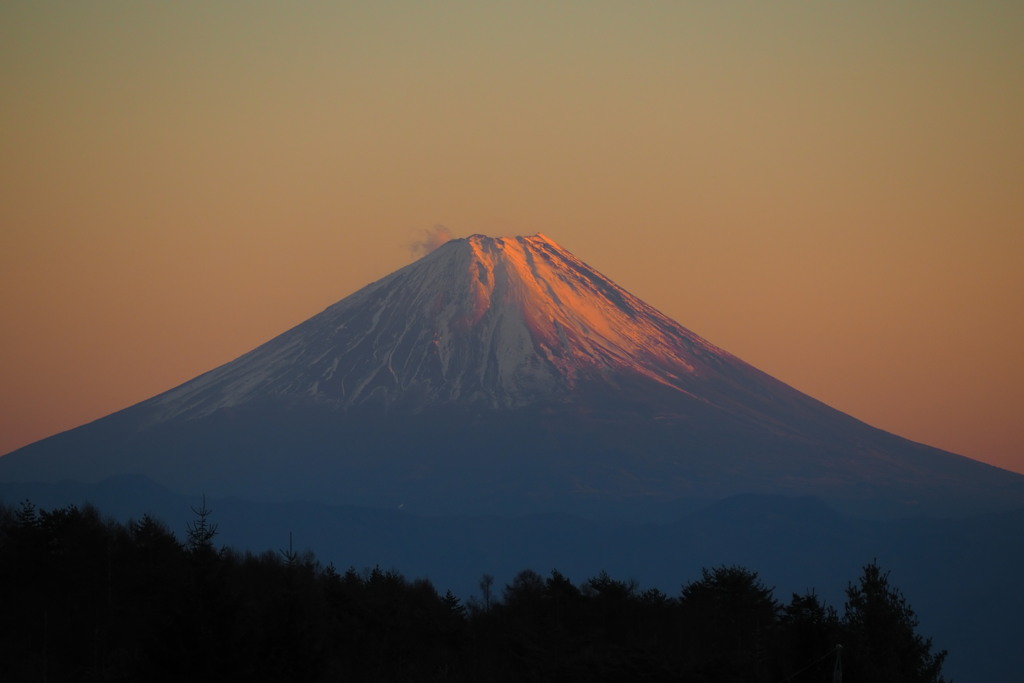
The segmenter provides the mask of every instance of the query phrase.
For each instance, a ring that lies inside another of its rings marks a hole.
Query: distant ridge
[[[1024,505],[1024,476],[887,434],[816,401],[721,350],[638,299],[543,235],[454,239],[415,262],[367,286],[243,356],[153,398],[89,424],[24,447],[0,459],[0,481],[96,481],[112,475],[140,474],[179,492],[205,491],[245,497],[303,499],[429,512],[521,512],[560,511],[599,516],[663,517],[711,500],[744,493],[814,496],[836,507],[878,516],[1002,510]]]

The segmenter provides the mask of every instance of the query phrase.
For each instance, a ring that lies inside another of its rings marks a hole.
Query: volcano
[[[0,481],[97,481],[114,475],[142,475],[174,490],[267,499],[303,499],[413,510],[428,514],[548,512],[652,518],[668,516],[712,500],[743,493],[814,496],[839,508],[877,515],[962,512],[1007,509],[1024,504],[1024,477],[875,429],[780,382],[689,331],[634,296],[543,235],[494,238],[479,235],[451,241],[413,263],[356,292],[245,355],[155,397],[91,423],[32,444],[0,458]]]

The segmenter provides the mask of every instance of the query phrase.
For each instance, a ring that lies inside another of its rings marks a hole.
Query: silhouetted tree
[[[485,612],[490,611],[493,605],[492,602],[492,589],[494,581],[494,576],[485,573],[481,578],[479,583],[479,587],[481,591],[482,607]]]
[[[942,681],[941,668],[946,655],[946,651],[932,652],[932,640],[917,634],[918,619],[902,593],[889,584],[889,572],[884,572],[873,562],[864,567],[858,583],[848,585],[843,623],[843,665],[850,673],[848,680],[895,681],[910,683],[938,683]]]
[[[449,589],[443,597],[442,600],[445,606],[454,618],[459,619],[465,618],[466,613],[466,609],[461,603],[460,599]]]
[[[779,656],[786,681],[819,681],[830,680],[835,664],[837,649],[840,645],[839,620],[834,607],[823,605],[813,591],[802,594],[793,594],[790,603],[783,608],[780,620],[782,634]]]
[[[187,525],[186,537],[188,550],[195,555],[208,555],[213,553],[213,538],[218,534],[218,526],[210,522],[209,518],[213,512],[207,505],[206,498],[204,494],[199,508],[191,507],[196,518]]]
[[[770,655],[776,636],[778,607],[771,590],[761,583],[756,572],[735,566],[724,566],[710,570],[702,569],[702,578],[684,587],[681,594],[681,603],[687,664],[694,676],[721,681],[754,681],[769,680],[774,672]]]

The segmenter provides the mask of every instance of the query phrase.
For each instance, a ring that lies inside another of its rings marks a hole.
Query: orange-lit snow
[[[228,364],[203,375],[157,398],[163,416],[199,416],[264,395],[303,395],[344,406],[371,401],[393,402],[416,392],[421,403],[454,400],[493,406],[524,405],[536,397],[568,390],[581,378],[621,372],[638,374],[685,392],[687,376],[700,375],[706,359],[733,359],[639,300],[541,234],[531,236],[490,238],[480,235],[452,240],[408,266],[352,294],[311,319]]]

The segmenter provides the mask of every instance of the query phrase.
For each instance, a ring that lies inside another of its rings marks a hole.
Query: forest
[[[501,588],[487,575],[480,577],[479,594],[463,598],[438,591],[427,579],[408,579],[392,567],[338,570],[290,547],[251,554],[216,545],[216,518],[203,502],[180,538],[163,523],[148,516],[125,523],[105,518],[89,505],[43,510],[26,501],[18,507],[0,507],[0,681],[664,681],[784,683],[859,681],[940,682],[945,654],[919,633],[915,613],[886,571],[870,560],[848,585],[841,613],[810,592],[780,600],[752,569],[733,565],[702,569],[700,577],[670,594],[602,573],[576,584],[553,568],[546,576],[526,568]]]

